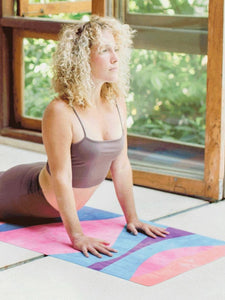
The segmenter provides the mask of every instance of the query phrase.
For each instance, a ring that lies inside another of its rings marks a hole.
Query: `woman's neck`
[[[97,106],[101,103],[102,103],[101,92],[101,88],[102,90],[103,83],[95,83],[93,89],[92,87],[91,99],[92,103]]]

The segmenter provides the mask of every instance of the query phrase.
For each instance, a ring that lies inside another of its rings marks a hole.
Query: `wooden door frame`
[[[225,100],[223,92],[225,86],[225,82],[223,82],[223,76],[225,52],[224,46],[225,44],[223,39],[224,37],[225,24],[224,19],[224,0],[218,0],[216,5],[215,1],[210,1],[209,8],[208,33],[208,54],[207,77],[207,88],[206,111],[206,126],[205,149],[205,170],[204,175],[205,189],[204,193],[207,198],[220,200],[224,197],[223,193],[224,179],[224,171],[225,163],[224,159],[225,155]]]

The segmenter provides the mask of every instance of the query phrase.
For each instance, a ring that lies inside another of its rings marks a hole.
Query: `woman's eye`
[[[106,48],[102,48],[100,52],[103,53],[107,52],[109,50]]]

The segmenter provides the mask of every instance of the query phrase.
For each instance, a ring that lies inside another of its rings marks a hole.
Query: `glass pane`
[[[56,42],[51,40],[24,38],[24,45],[25,79],[24,102],[24,115],[30,117],[41,118],[44,110],[47,105],[54,97],[54,92],[51,88],[51,80],[52,76],[51,67],[51,62],[52,56],[56,46]]]
[[[128,9],[130,13],[150,13],[155,14],[178,15],[185,15],[204,16],[208,16],[208,8],[209,0],[144,0],[146,1],[140,0],[127,0],[128,2]]]
[[[54,19],[64,19],[68,20],[72,19],[77,20],[88,20],[88,17],[91,13],[91,11],[84,12],[80,13],[73,12],[73,8],[72,5],[70,10],[69,8],[69,11],[72,13],[68,13],[68,6],[67,7],[67,13],[63,12],[64,7],[61,4],[60,8],[55,6],[54,7],[51,13],[45,14],[45,12],[41,10],[25,12],[25,16],[34,17],[38,16],[39,17],[49,18]],[[67,4],[71,3],[71,6],[74,2],[82,2],[82,0],[72,0],[68,1],[64,0],[29,0],[29,4],[45,4],[54,3],[58,4],[58,2],[66,2]]]
[[[33,4],[38,3],[44,4],[58,2],[80,2],[83,0],[67,0],[69,1],[65,0],[29,0],[29,4]]]
[[[69,1],[63,0],[29,0],[29,4],[33,4],[38,3],[44,4],[56,2],[63,2],[61,1],[66,2],[64,1],[69,2],[76,2],[81,0],[67,0]]]
[[[153,137],[174,141],[199,144],[204,145],[205,131],[206,84],[207,70],[207,56],[155,51],[147,50],[143,49],[139,50],[135,49],[132,53],[131,68],[131,88],[129,96],[127,100],[128,110],[128,117],[127,124],[129,133],[139,134],[144,136]]]

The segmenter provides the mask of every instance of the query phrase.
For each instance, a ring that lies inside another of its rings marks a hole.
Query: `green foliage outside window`
[[[173,140],[177,140],[191,143],[204,144],[205,126],[205,110],[206,88],[206,71],[207,57],[199,55],[190,55],[164,52],[141,50],[134,50],[132,55],[131,72],[132,76],[130,93],[127,104],[129,113],[128,122],[128,132],[154,137]]]
[[[128,4],[129,12],[138,13],[152,13],[156,14],[179,15],[190,15],[207,16],[208,12],[208,6],[209,0],[128,0]]]
[[[51,87],[51,82],[52,74],[50,66],[51,64],[51,58],[55,50],[56,42],[51,40],[37,39],[26,38],[24,41],[24,50],[25,72],[25,94],[24,96],[25,100],[24,111],[25,115],[30,117],[41,118],[44,111],[47,105],[54,97],[54,93]]]
[[[48,3],[64,1],[65,3],[65,1],[70,2],[75,2],[79,0],[67,0],[69,1],[65,0],[29,0],[29,4],[42,3],[47,4]]]

